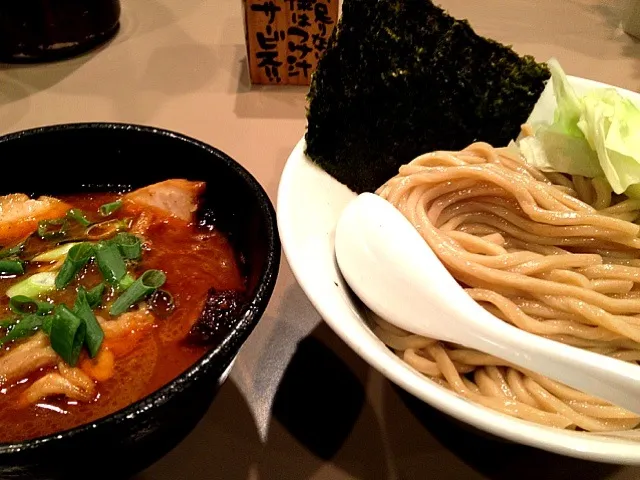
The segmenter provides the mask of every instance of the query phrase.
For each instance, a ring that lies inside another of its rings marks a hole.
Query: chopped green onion
[[[131,307],[158,289],[165,283],[166,279],[165,273],[159,270],[146,270],[139,278],[135,280],[131,286],[120,295],[110,308],[110,315],[117,316],[125,312]]]
[[[96,260],[99,268],[105,280],[113,285],[117,285],[120,280],[126,275],[126,265],[117,246],[111,243],[101,241],[95,246]]]
[[[113,219],[107,221],[95,224],[89,227],[86,232],[87,238],[91,240],[97,240],[110,238],[115,234],[119,232],[125,231],[131,226],[131,219]]]
[[[21,260],[15,259],[5,259],[0,259],[0,275],[19,275],[24,274],[24,266]]]
[[[118,283],[118,287],[122,290],[126,290],[128,288],[134,283],[135,279],[131,274],[127,273]]]
[[[0,258],[12,257],[17,255],[22,252],[28,240],[24,240],[18,244],[11,247],[10,247],[0,250]]]
[[[122,200],[118,200],[113,202],[104,204],[100,206],[99,211],[102,216],[108,216],[112,214],[122,207]]]
[[[74,279],[77,274],[91,258],[94,252],[94,249],[92,244],[85,242],[73,246],[69,251],[63,264],[55,279],[55,285],[57,289],[63,289]]]
[[[39,301],[23,295],[16,295],[11,298],[9,304],[11,310],[16,313],[25,315],[32,314],[43,315],[50,312],[54,307],[51,303]]]
[[[7,329],[11,327],[16,324],[20,317],[15,317],[11,318],[0,321],[0,329]]]
[[[104,338],[104,333],[94,314],[90,305],[87,292],[83,287],[79,287],[78,293],[76,301],[74,305],[74,313],[85,322],[86,328],[84,342],[86,345],[91,358],[94,358],[97,354]]]
[[[43,318],[42,329],[46,334],[50,336],[51,332],[52,322],[53,324],[54,315],[48,315],[44,317]]]
[[[28,337],[34,334],[43,324],[43,319],[41,316],[33,315],[27,315],[18,320],[10,331],[4,337],[0,338],[0,347],[9,341],[13,341],[22,338]]]
[[[18,283],[11,286],[6,292],[7,296],[12,297],[19,295],[24,295],[28,297],[34,298],[40,295],[54,290],[55,286],[56,272],[39,272],[28,277]]]
[[[105,288],[105,283],[100,283],[94,287],[89,290],[86,295],[89,306],[93,309],[97,308],[101,304],[103,295]]]
[[[65,237],[68,226],[68,222],[66,218],[60,218],[62,219],[43,220],[38,223],[37,234],[43,239],[47,240],[51,240],[60,238]]]
[[[52,262],[64,258],[72,247],[79,244],[79,242],[70,242],[72,243],[67,243],[51,250],[46,251],[38,255],[31,259],[31,261],[36,262]]]
[[[50,342],[53,349],[70,366],[75,366],[78,360],[83,345],[85,340],[86,330],[86,325],[83,319],[78,316],[62,303],[55,307],[53,320],[51,325]]]
[[[91,223],[87,218],[84,212],[80,209],[72,208],[67,212],[66,217],[70,219],[74,220],[79,224],[84,227],[88,227]]]
[[[121,232],[116,235],[112,241],[117,245],[123,257],[128,260],[137,260],[141,258],[142,254],[142,241],[136,236],[132,234],[124,232]]]

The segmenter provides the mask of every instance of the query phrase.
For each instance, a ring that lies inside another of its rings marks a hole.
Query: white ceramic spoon
[[[335,237],[335,252],[339,268],[347,283],[360,299],[375,313],[400,328],[416,334],[459,344],[487,353],[585,392],[640,414],[640,367],[635,365],[549,340],[523,331],[499,319],[488,312],[465,293],[413,226],[394,206],[377,195],[364,192],[347,205],[338,221]]]

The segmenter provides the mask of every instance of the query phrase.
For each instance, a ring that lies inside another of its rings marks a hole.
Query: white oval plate
[[[621,439],[545,427],[504,415],[473,403],[440,386],[409,366],[391,352],[372,332],[368,326],[362,306],[352,301],[352,295],[338,271],[334,253],[334,236],[335,226],[342,210],[356,194],[311,162],[304,153],[305,143],[303,137],[292,151],[282,175],[278,191],[277,214],[283,249],[294,274],[307,296],[330,327],[361,357],[390,380],[430,405],[460,420],[492,434],[512,441],[569,456],[603,462],[640,465],[640,434],[637,442]],[[554,116],[555,100],[549,83],[530,117],[530,121],[549,120]],[[578,93],[591,88],[608,86],[600,83],[575,77],[568,77]],[[640,106],[640,94],[618,89],[624,95]]]

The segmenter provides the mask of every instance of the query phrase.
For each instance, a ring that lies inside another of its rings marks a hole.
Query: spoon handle
[[[452,309],[451,314],[454,318],[460,315],[470,316],[479,328],[474,328],[472,324],[458,340],[461,344],[484,352],[505,360],[524,369],[530,370],[627,409],[640,415],[640,367],[630,363],[570,346],[526,332],[503,321],[485,310],[468,297],[473,306],[462,300],[451,305]]]
[[[386,278],[394,284],[394,289],[400,288],[406,292],[414,291],[412,302],[407,299],[405,306],[390,314],[400,322],[392,322],[405,329],[420,334],[463,345],[500,358],[516,366],[538,373],[581,391],[610,402],[640,415],[640,366],[563,344],[522,330],[496,317],[481,306],[466,293],[439,261],[431,249],[423,247],[425,254],[407,256],[405,266],[400,272],[410,273],[401,279],[388,272]],[[376,313],[380,314],[380,307],[374,304]],[[415,325],[425,325],[425,331],[421,329]],[[432,264],[436,260],[441,269]],[[401,252],[393,258],[404,256]],[[384,319],[390,316],[381,315]]]

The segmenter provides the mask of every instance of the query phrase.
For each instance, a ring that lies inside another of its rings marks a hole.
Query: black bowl
[[[118,30],[121,10],[120,0],[1,0],[0,5],[0,61],[19,63],[49,61],[63,59],[83,53],[105,42],[115,35]]]
[[[138,472],[164,455],[184,438],[203,416],[215,395],[224,374],[265,310],[275,284],[279,268],[280,248],[273,206],[263,189],[245,169],[221,151],[193,139],[171,132],[150,127],[119,124],[92,123],[59,125],[24,131],[0,137],[0,153],[5,181],[0,182],[0,193],[58,194],[115,189],[122,185],[136,187],[171,178],[183,178],[206,181],[208,186],[203,201],[204,219],[228,234],[237,251],[243,256],[250,294],[248,306],[233,324],[220,326],[209,351],[184,373],[165,386],[135,404],[92,423],[54,435],[15,444],[0,444],[0,478],[70,479],[77,478],[122,478]]]

